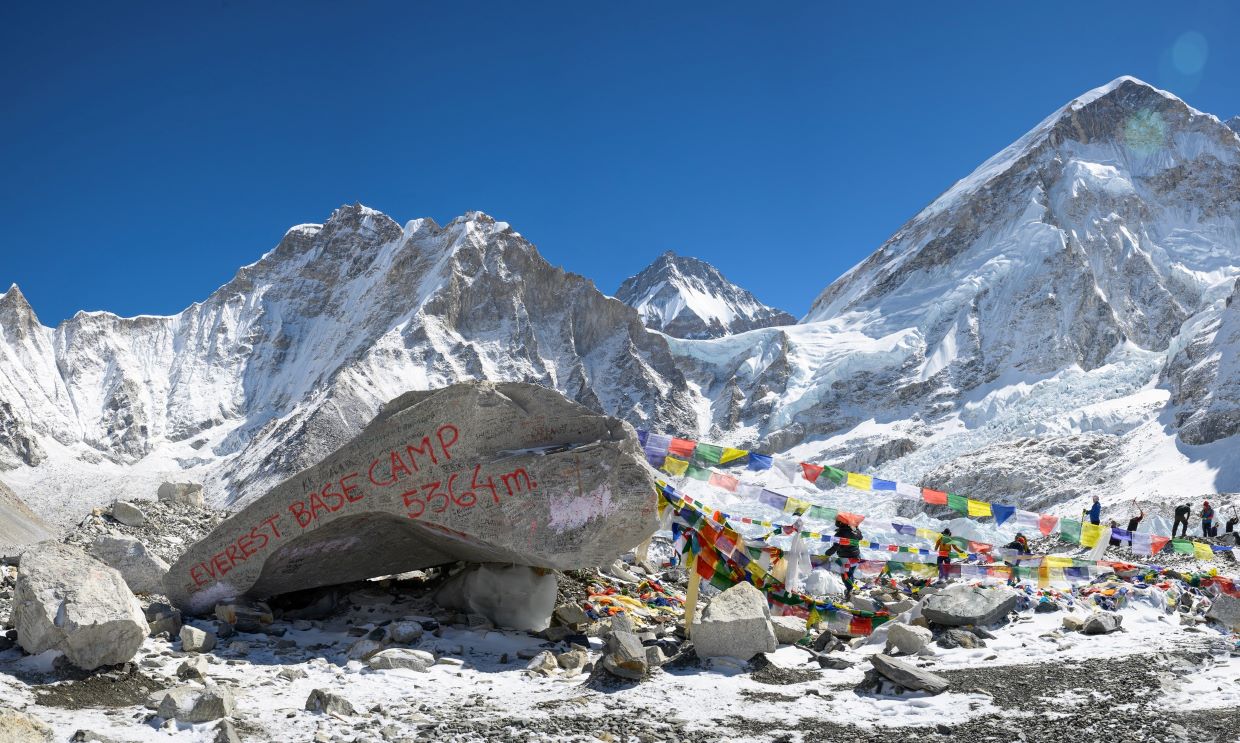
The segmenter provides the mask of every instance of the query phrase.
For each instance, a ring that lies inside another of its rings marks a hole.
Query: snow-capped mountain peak
[[[758,328],[792,324],[796,319],[787,313],[763,304],[748,291],[730,282],[711,264],[696,258],[679,256],[668,250],[638,274],[624,281],[615,296],[638,311],[647,327],[681,338],[714,338]]]
[[[1238,133],[1240,133],[1240,115],[1237,115],[1226,121],[1225,123],[1229,128]]]

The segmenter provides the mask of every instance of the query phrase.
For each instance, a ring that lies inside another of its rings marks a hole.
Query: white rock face
[[[17,497],[15,493],[0,481],[0,555],[9,554],[16,554],[22,551],[21,547],[53,537],[53,529],[33,510]]]
[[[120,572],[132,592],[138,594],[163,593],[163,580],[169,568],[168,563],[152,553],[136,538],[122,535],[100,535],[92,545],[90,551],[93,556]]]
[[[678,256],[669,250],[638,274],[626,280],[616,293],[616,297],[637,310],[646,326],[679,338],[714,338],[759,328],[794,324],[796,319],[786,312],[766,306],[750,293],[725,279],[720,272],[707,262],[694,258]]]
[[[933,633],[928,628],[917,626],[912,626],[899,622],[893,622],[888,624],[886,652],[890,653],[893,649],[903,655],[912,655],[916,654],[929,645],[933,638]]]
[[[71,663],[85,670],[126,662],[132,658],[147,635],[148,628],[140,605],[119,573],[75,548],[53,542],[44,542],[24,552],[14,594],[12,622],[17,629],[19,643],[26,652],[35,654],[50,650],[60,650]]]
[[[760,653],[774,652],[777,646],[776,636],[772,625],[769,608],[765,595],[751,584],[742,582],[726,590],[712,600],[699,621],[695,621],[691,629],[691,637],[698,655],[702,657],[717,657],[726,656],[747,660]]]

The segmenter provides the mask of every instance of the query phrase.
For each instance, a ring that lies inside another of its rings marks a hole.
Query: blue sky
[[[80,309],[169,315],[202,298],[272,247],[292,224],[321,221],[339,204],[360,201],[403,221],[426,215],[442,222],[476,208],[515,225],[552,262],[591,278],[607,293],[666,249],[704,258],[767,302],[801,315],[821,289],[870,252],[936,195],[1069,99],[1125,73],[1141,77],[1224,119],[1240,112],[1240,3],[1116,2],[968,3],[381,3],[8,3],[0,13],[0,80],[7,104],[0,122],[0,283],[18,282],[45,324],[54,325]]]

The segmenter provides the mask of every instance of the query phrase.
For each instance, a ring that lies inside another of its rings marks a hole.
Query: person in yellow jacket
[[[935,550],[938,554],[937,561],[940,580],[946,580],[950,574],[951,559],[953,555],[963,555],[963,553],[951,539],[952,533],[950,529],[944,529],[939,538],[935,544]]]

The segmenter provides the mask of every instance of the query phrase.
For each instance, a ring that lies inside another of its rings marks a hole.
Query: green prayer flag
[[[826,466],[823,472],[831,481],[837,485],[843,484],[847,479],[847,472],[830,466]]]
[[[724,447],[708,444],[699,443],[696,448],[695,453],[696,458],[704,462],[711,464],[720,464],[723,448]]]
[[[710,470],[691,466],[689,466],[686,473],[686,476],[693,479],[703,481],[709,480],[711,474]]]
[[[837,509],[814,505],[812,505],[809,510],[808,515],[812,518],[833,522],[839,513]]]
[[[1195,551],[1191,540],[1183,539],[1173,539],[1171,542],[1173,551],[1177,553],[1188,554],[1194,554]]]
[[[1074,544],[1079,544],[1081,537],[1081,521],[1067,518],[1061,518],[1059,522],[1061,539]]]
[[[947,496],[947,503],[948,507],[961,513],[967,513],[968,509],[967,501],[969,500],[966,497],[949,493]]]

